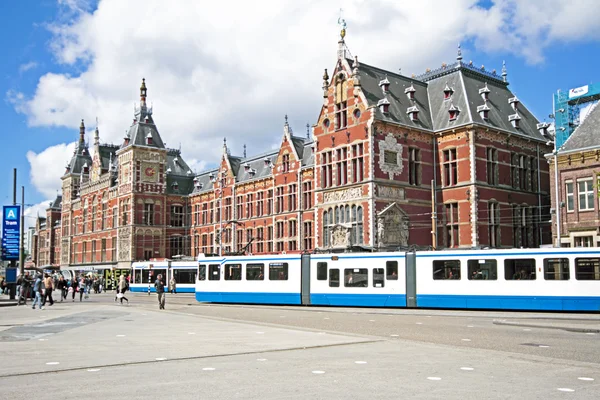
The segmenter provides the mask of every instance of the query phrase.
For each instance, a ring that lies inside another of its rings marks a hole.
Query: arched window
[[[335,207],[335,223],[338,224],[339,224],[342,218],[339,207]]]
[[[327,226],[328,213],[326,210],[323,214],[323,245],[324,247],[329,245],[328,236],[328,224]]]
[[[363,244],[363,218],[362,207],[358,206],[359,207],[352,205],[352,219],[351,238],[352,244]]]
[[[350,207],[351,206],[347,205],[345,207],[345,222],[347,223],[351,222],[350,215]]]

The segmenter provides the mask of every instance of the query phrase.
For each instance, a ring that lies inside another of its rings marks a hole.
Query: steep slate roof
[[[559,152],[566,152],[589,148],[600,147],[600,108],[596,104],[584,120],[574,131],[561,148]]]
[[[291,140],[294,147],[299,158],[302,159],[303,155],[305,138],[301,137],[293,136],[291,136]]]
[[[92,159],[88,148],[86,144],[82,142],[79,142],[78,146],[75,150],[73,155],[67,166],[70,170],[66,173],[80,174],[82,172],[84,164],[88,163],[86,164],[90,169],[92,165]]]
[[[368,101],[368,106],[372,106],[376,107],[378,102],[386,97],[390,103],[389,108],[389,113],[383,114],[377,106],[375,113],[375,117],[380,120],[387,121],[408,126],[431,130],[432,126],[427,93],[427,84],[404,76],[375,67],[360,62],[358,70],[362,89]],[[412,121],[407,113],[407,109],[416,105],[419,110],[418,121]],[[388,93],[384,93],[378,83],[386,78],[390,83]],[[404,91],[412,85],[415,89],[414,100],[410,100]],[[348,60],[351,66],[353,61]]]
[[[167,194],[176,194],[187,195],[193,192],[193,173],[190,168],[181,156],[181,151],[176,149],[168,149],[167,156],[167,186],[166,190]]]
[[[100,144],[99,147],[99,155],[101,163],[101,168],[104,172],[109,169],[110,165],[111,158],[114,164],[117,157],[115,152],[119,149],[119,145],[105,144]]]
[[[311,140],[304,143],[304,147],[302,155],[301,166],[304,167],[310,167],[314,166],[315,162],[314,145],[314,141]]]
[[[127,134],[130,139],[129,145],[134,145],[151,147],[160,148],[165,148],[164,144],[161,137],[151,116],[148,116],[148,122],[144,122],[138,121],[132,124]],[[152,144],[147,144],[147,137],[149,133],[152,137]]]
[[[57,195],[57,196],[53,202],[51,203],[49,208],[52,209],[56,209],[60,210],[62,207],[62,195]]]
[[[359,62],[358,69],[362,91],[367,99],[368,106],[375,106],[375,119],[433,131],[438,131],[469,123],[477,123],[541,141],[547,141],[537,128],[538,121],[520,101],[515,112],[508,100],[516,97],[508,88],[502,77],[493,72],[483,70],[461,61],[449,65],[445,65],[433,71],[429,71],[414,78],[410,78]],[[482,119],[477,111],[477,107],[483,105],[484,101],[479,92],[486,84],[490,91],[487,104],[490,109],[487,121]],[[407,109],[415,105],[419,110],[418,121],[412,121],[407,113]],[[383,113],[376,104],[385,97],[389,102],[389,113]],[[516,113],[520,115],[519,129],[513,127],[508,117]],[[449,109],[452,105],[460,110],[456,120],[449,121]],[[404,91],[411,86],[415,89],[414,100],[410,100]],[[385,94],[379,83],[386,78],[389,82],[389,91]],[[444,99],[444,90],[446,86],[454,91],[449,99]],[[348,60],[349,65],[353,65],[354,60]]]
[[[246,158],[241,160],[240,167],[236,176],[236,182],[245,182],[268,177],[272,175],[272,170],[270,166],[275,164],[278,155],[278,151],[270,151],[272,152],[265,153],[251,157]]]

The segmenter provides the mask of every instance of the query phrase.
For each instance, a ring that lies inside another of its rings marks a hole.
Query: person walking
[[[39,310],[44,309],[43,305],[42,304],[42,286],[43,282],[42,281],[42,277],[41,273],[38,273],[38,274],[35,281],[33,289],[34,290],[35,298],[33,302],[32,309],[35,309],[37,303],[39,306]]]
[[[54,281],[52,277],[48,274],[46,274],[44,280],[45,293],[44,294],[45,297],[44,302],[48,301],[50,302],[50,306],[53,306],[54,302],[52,295],[52,294],[54,287]]]
[[[67,296],[67,290],[68,290],[67,286],[67,282],[65,281],[63,276],[61,275],[57,283],[57,289],[60,290],[61,294],[60,302],[63,302],[63,300],[66,300]]]
[[[16,305],[20,305],[22,299],[24,305],[27,305],[26,301],[29,294],[29,289],[31,284],[31,280],[29,276],[29,272],[26,272],[24,276],[20,277],[20,287],[18,304]]]
[[[79,285],[78,282],[78,277],[76,276],[74,276],[71,280],[72,298],[73,303],[75,300],[75,296]]]
[[[169,290],[171,294],[176,294],[176,280],[174,276],[173,275],[171,279],[169,282]]]
[[[128,300],[125,296],[125,292],[128,290],[129,286],[128,282],[123,274],[120,277],[120,282],[119,280],[117,291],[120,295],[121,296],[117,296],[120,298],[120,304],[123,304],[123,300],[126,300],[128,305]]]
[[[159,274],[155,282],[154,286],[155,286],[158,297],[159,309],[165,309],[165,284],[163,280],[163,278],[161,274]]]
[[[82,302],[84,294],[85,294],[86,290],[86,285],[85,278],[84,276],[80,276],[78,287],[79,287],[80,302]]]

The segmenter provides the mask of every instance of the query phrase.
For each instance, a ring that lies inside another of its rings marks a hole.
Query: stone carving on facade
[[[377,185],[376,188],[376,196],[380,198],[388,198],[396,200],[405,200],[405,189],[403,188],[385,186]]]
[[[399,175],[403,172],[402,151],[402,146],[397,140],[392,133],[388,133],[384,140],[379,142],[379,167],[381,171],[387,174],[390,180],[394,178],[395,175]],[[395,153],[395,162],[386,162],[386,152]]]
[[[377,217],[377,242],[379,248],[393,246],[399,246],[406,247],[409,243],[409,219],[407,215],[396,203],[392,203],[379,213]]]
[[[331,203],[352,200],[358,199],[362,197],[362,190],[360,187],[346,189],[330,192],[324,193],[324,203]]]
[[[340,224],[337,224],[332,228],[331,233],[330,244],[331,242],[331,247],[337,248],[342,247],[344,248],[350,246],[351,242],[351,230],[350,228]]]
[[[131,239],[132,229],[129,227],[125,227],[123,228],[119,228],[118,237],[118,261],[131,261]]]
[[[63,238],[61,241],[61,257],[60,264],[63,265],[68,265],[70,262],[69,257],[70,259],[70,240],[67,238]]]

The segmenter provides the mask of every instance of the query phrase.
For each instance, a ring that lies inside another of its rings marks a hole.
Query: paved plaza
[[[600,399],[600,315],[507,313],[428,310],[400,310],[213,305],[198,305],[190,294],[167,297],[167,310],[159,312],[155,295],[129,294],[130,306],[114,303],[114,294],[92,295],[88,301],[57,303],[42,310],[33,310],[29,307],[0,307],[0,399],[57,398],[98,399],[115,398],[138,399],[158,398],[229,399],[482,399],[486,398],[553,399]]]

